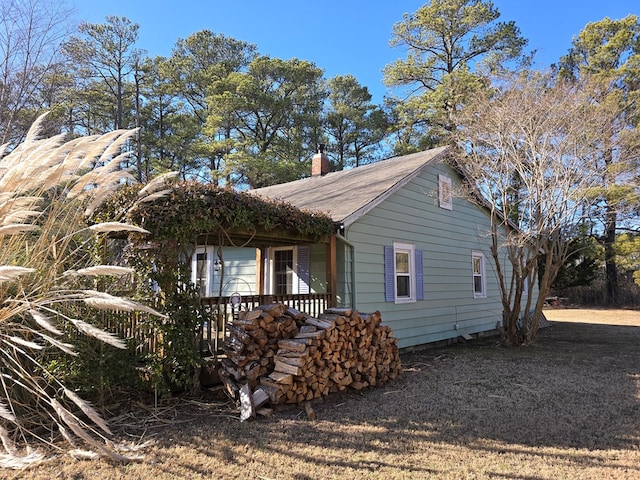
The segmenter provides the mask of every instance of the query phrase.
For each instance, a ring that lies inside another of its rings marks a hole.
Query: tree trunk
[[[142,148],[140,130],[140,111],[141,107],[140,98],[140,83],[141,81],[138,66],[136,63],[135,82],[135,121],[137,130],[136,133],[136,162],[137,178],[140,183],[147,182],[149,181],[148,176],[143,175],[142,162]]]
[[[605,223],[604,240],[606,278],[607,304],[612,305],[616,305],[619,300],[618,277],[617,265],[614,248],[614,244],[616,237],[616,232],[617,214],[614,206],[607,205],[606,219]]]

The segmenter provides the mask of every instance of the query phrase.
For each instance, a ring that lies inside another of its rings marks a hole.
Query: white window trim
[[[205,280],[205,296],[211,296],[212,291],[213,269],[213,260],[215,252],[213,246],[197,246],[194,251],[191,258],[191,282],[197,286],[197,254],[206,253],[207,259],[205,266],[204,278]]]
[[[452,182],[451,178],[441,174],[438,174],[438,194],[439,206],[444,209],[451,210],[453,209],[453,205]]]
[[[486,276],[485,256],[482,252],[478,251],[472,251],[472,287],[474,298],[487,298]],[[476,275],[473,268],[473,263],[476,258],[480,258],[480,268],[481,270],[480,275],[482,288],[482,292],[476,292],[475,287],[475,279]]]
[[[415,303],[417,301],[415,259],[415,245],[411,244],[393,242],[394,254],[394,292],[395,304]],[[408,275],[410,283],[410,297],[399,297],[397,290],[397,279],[398,275],[396,268],[395,256],[397,251],[405,251],[408,253],[409,261],[409,271]]]
[[[268,266],[265,272],[265,288],[269,295],[274,295],[275,291],[274,278],[273,279],[275,264],[275,251],[291,250],[293,253],[293,264],[292,287],[292,294],[299,294],[298,261],[298,252],[297,246],[286,246],[284,247],[272,247],[268,249],[268,257],[267,264]]]

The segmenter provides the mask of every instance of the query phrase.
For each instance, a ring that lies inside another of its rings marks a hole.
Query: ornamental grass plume
[[[95,338],[115,348],[126,348],[125,341],[93,324],[90,312],[106,309],[116,311],[141,311],[153,315],[162,315],[147,306],[97,290],[96,276],[121,276],[131,271],[120,267],[113,267],[97,261],[92,249],[106,232],[119,231],[145,233],[140,227],[114,222],[89,226],[86,219],[101,200],[125,182],[134,180],[129,171],[121,168],[126,156],[122,147],[135,131],[121,130],[102,135],[82,137],[66,141],[62,135],[44,139],[37,138],[42,116],[31,128],[24,142],[8,153],[6,147],[0,147],[0,362],[2,369],[0,381],[0,467],[21,468],[42,461],[48,451],[64,449],[79,457],[99,454],[119,461],[132,458],[118,452],[108,438],[111,433],[106,422],[91,405],[69,389],[44,367],[44,352],[59,351],[59,355],[77,355],[73,343],[73,335],[63,338],[63,332],[74,331],[76,336],[85,335]]]

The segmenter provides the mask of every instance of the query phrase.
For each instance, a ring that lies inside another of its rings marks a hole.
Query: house
[[[463,179],[446,161],[449,147],[440,147],[338,172],[328,172],[328,159],[322,150],[313,157],[312,176],[296,181],[253,190],[253,194],[264,198],[282,200],[300,209],[323,212],[331,217],[336,226],[334,235],[324,241],[311,244],[293,244],[244,249],[224,247],[227,284],[222,295],[229,295],[233,289],[241,294],[302,295],[312,293],[330,293],[334,305],[354,308],[364,312],[380,311],[385,323],[391,327],[401,347],[409,347],[494,330],[501,320],[502,306],[497,278],[493,272],[489,246],[490,219],[487,210],[456,193]],[[201,284],[215,283],[215,273],[209,264],[203,277],[193,278]],[[207,247],[202,246],[197,253],[204,254]]]

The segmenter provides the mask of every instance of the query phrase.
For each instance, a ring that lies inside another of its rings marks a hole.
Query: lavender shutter
[[[298,286],[298,294],[310,294],[310,248],[307,244],[302,246],[298,246],[297,250]]]
[[[384,246],[384,265],[385,269],[384,273],[385,277],[385,302],[395,302],[395,265],[394,250],[393,246]]]
[[[414,250],[415,256],[416,282],[416,300],[424,300],[424,277],[423,254],[423,250]]]

